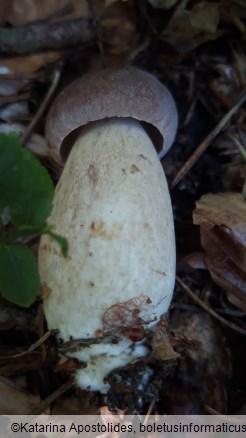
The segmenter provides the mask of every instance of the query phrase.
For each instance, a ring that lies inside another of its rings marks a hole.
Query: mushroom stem
[[[89,124],[83,128],[73,147],[56,190],[53,212],[49,220],[56,232],[67,237],[69,244],[69,257],[63,258],[56,243],[48,236],[42,237],[39,258],[39,267],[41,280],[47,283],[52,292],[44,302],[44,307],[49,329],[58,329],[60,338],[67,342],[71,337],[77,339],[97,338],[109,332],[114,334],[114,342],[96,343],[69,355],[88,365],[77,372],[76,381],[81,388],[107,392],[108,386],[103,380],[111,370],[125,365],[136,358],[147,354],[148,350],[142,342],[132,342],[123,332],[126,327],[140,327],[144,330],[153,326],[168,309],[172,295],[175,276],[175,242],[171,203],[165,176],[156,151],[149,137],[139,122],[128,118],[111,118]]]

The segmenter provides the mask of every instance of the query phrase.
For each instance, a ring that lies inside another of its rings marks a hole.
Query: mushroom
[[[172,297],[175,275],[175,245],[172,209],[166,179],[159,158],[164,156],[172,144],[177,129],[177,111],[171,94],[153,75],[132,67],[113,70],[108,69],[92,74],[86,74],[72,83],[60,93],[52,105],[47,119],[46,134],[54,159],[67,161],[56,190],[52,214],[49,219],[56,232],[66,237],[69,244],[69,253],[66,259],[62,256],[56,243],[47,234],[41,238],[39,254],[39,271],[42,282],[50,292],[44,300],[44,311],[49,329],[56,329],[63,346],[68,346],[75,341],[76,348],[67,348],[65,356],[79,361],[74,380],[80,388],[106,393],[110,387],[105,378],[110,372],[148,354],[149,350],[144,334],[154,326],[167,311]]]

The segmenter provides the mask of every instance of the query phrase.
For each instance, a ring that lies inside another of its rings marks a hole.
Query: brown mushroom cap
[[[60,161],[61,147],[64,140],[72,132],[90,122],[115,117],[130,117],[142,122],[145,128],[155,145],[160,158],[164,156],[169,149],[175,137],[177,126],[177,113],[174,101],[169,91],[151,74],[133,67],[112,70],[108,69],[86,74],[73,82],[58,95],[51,108],[47,119],[46,130],[46,136],[54,158]]]

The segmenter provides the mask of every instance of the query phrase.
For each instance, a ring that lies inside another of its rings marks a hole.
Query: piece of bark
[[[32,22],[17,28],[0,28],[0,53],[10,55],[25,55],[47,50],[57,50],[79,46],[91,42],[95,41],[96,35],[95,37],[94,19],[81,18],[72,20],[60,22],[50,23],[46,21]]]
[[[231,302],[242,310],[246,312],[246,225],[245,221],[246,215],[246,204],[243,195],[239,193],[228,193],[204,195],[196,204],[196,208],[193,214],[193,220],[196,225],[200,225],[201,239],[201,243],[206,253],[205,259],[205,263],[215,283],[226,290],[228,298]]]
[[[227,292],[227,296],[230,302],[241,309],[241,310],[246,312],[246,273],[240,268],[241,260],[246,257],[243,254],[243,250],[245,254],[245,248],[242,248],[238,243],[238,255],[239,263],[235,263],[233,260],[233,253],[236,248],[231,244],[231,251],[224,251],[222,243],[223,238],[217,236],[216,231],[218,230],[208,230],[201,227],[201,242],[206,252],[205,263],[215,283],[224,288]],[[240,254],[242,254],[242,258],[240,258]]]

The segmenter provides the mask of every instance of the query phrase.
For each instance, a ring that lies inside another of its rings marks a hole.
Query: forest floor
[[[53,99],[61,89],[77,77],[104,67],[117,67],[129,64],[149,71],[168,87],[174,98],[179,112],[179,124],[175,142],[162,163],[169,184],[174,214],[177,252],[177,272],[175,292],[167,320],[163,326],[158,346],[159,355],[153,356],[151,362],[140,361],[116,373],[121,379],[121,386],[113,373],[110,377],[111,389],[107,396],[80,391],[74,387],[69,370],[58,369],[55,336],[46,329],[40,296],[30,308],[24,309],[9,303],[2,298],[0,304],[0,414],[27,414],[31,413],[76,414],[97,413],[100,408],[147,414],[151,405],[151,413],[184,414],[246,414],[244,354],[245,350],[246,272],[246,122],[246,6],[244,0],[199,1],[185,0],[110,0],[106,1],[54,0],[47,2],[33,2],[33,9],[23,0],[21,8],[17,9],[15,0],[6,2],[2,0],[0,8],[0,132],[14,131],[19,133],[21,144],[32,151],[46,167],[56,184],[62,169],[51,159],[44,134],[46,116]],[[155,371],[146,386],[140,385],[148,367]],[[37,254],[39,238],[27,239],[28,246]]]

